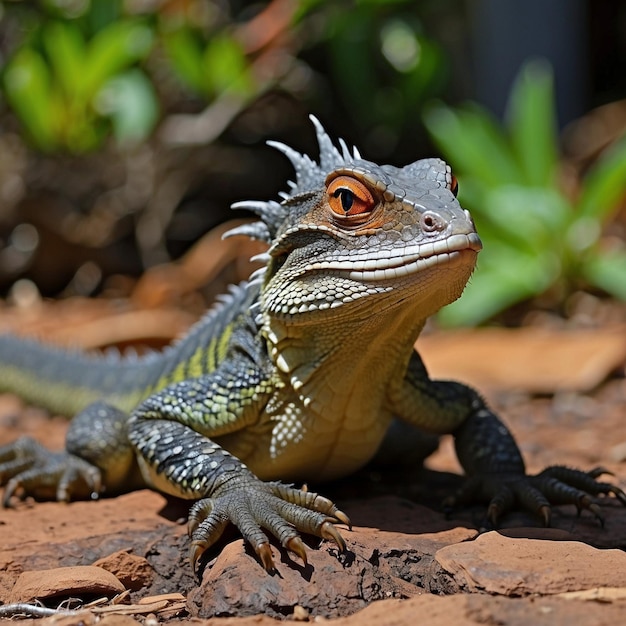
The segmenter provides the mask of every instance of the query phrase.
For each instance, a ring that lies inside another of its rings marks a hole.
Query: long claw
[[[210,516],[214,508],[213,501],[209,498],[205,498],[205,499],[197,501],[190,509],[188,516],[188,536],[192,536],[198,528],[202,522]]]
[[[599,505],[594,503],[588,503],[585,508],[587,508],[596,518],[599,522],[602,528],[604,528],[605,522],[604,517],[602,514],[601,509]]]
[[[304,565],[307,565],[308,562],[306,549],[304,544],[299,537],[291,537],[286,543],[286,548],[290,551],[294,553],[303,561]]]
[[[346,546],[345,542],[343,538],[339,532],[331,522],[324,522],[320,529],[320,533],[322,538],[333,541],[340,549],[341,553],[346,550]]]
[[[605,475],[614,476],[615,474],[602,466],[599,466],[587,472],[588,476],[595,479],[602,475]]]
[[[496,528],[501,517],[514,506],[515,498],[513,489],[505,485],[500,485],[493,495],[487,509],[486,518],[491,525],[491,529]]]
[[[348,526],[349,529],[352,530],[352,524],[350,519],[349,518],[344,512],[340,510],[336,510],[333,515],[340,522]]]
[[[260,543],[256,548],[256,552],[264,568],[267,572],[271,572],[275,570],[272,552],[270,546],[268,542]]]
[[[551,518],[552,514],[551,509],[549,505],[545,505],[540,507],[539,514],[542,519],[544,527],[549,528],[551,525]]]
[[[619,500],[622,505],[626,506],[626,494],[623,490],[618,487],[611,485],[608,490],[611,493]]]
[[[189,552],[189,560],[192,566],[192,570],[197,577],[198,575],[198,564],[199,560],[206,549],[206,543],[201,541],[194,541],[190,543]]]
[[[492,528],[496,528],[498,524],[498,520],[501,514],[501,511],[498,505],[492,502],[488,507],[486,514],[486,518],[488,522]]]
[[[19,482],[16,478],[12,478],[6,485],[4,491],[2,503],[3,508],[10,508],[11,504],[11,500],[15,492],[19,486]]]

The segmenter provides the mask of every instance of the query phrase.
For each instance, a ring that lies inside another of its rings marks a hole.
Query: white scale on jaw
[[[368,253],[366,258],[351,258],[343,260],[331,260],[308,264],[304,271],[329,270],[348,271],[348,277],[357,280],[381,280],[400,277],[413,273],[419,269],[423,269],[448,261],[462,251],[467,250],[479,251],[482,246],[477,233],[455,234],[445,239],[433,242],[427,242],[412,246],[407,246],[393,250],[379,250]]]

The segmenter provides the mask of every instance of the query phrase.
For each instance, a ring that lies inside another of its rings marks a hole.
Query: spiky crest
[[[330,138],[319,121],[315,116],[311,115],[310,118],[315,128],[320,151],[320,168],[325,176],[330,171],[342,165],[345,165],[346,161],[335,147]]]
[[[270,243],[287,217],[289,210],[288,203],[290,199],[307,192],[320,188],[329,172],[361,158],[356,147],[351,153],[344,139],[339,139],[341,152],[337,149],[317,118],[311,114],[310,118],[315,128],[320,154],[319,163],[283,143],[269,140],[267,144],[283,153],[291,162],[295,171],[295,181],[289,181],[290,190],[279,194],[283,201],[279,203],[275,201],[243,201],[234,203],[231,208],[250,210],[261,218],[261,222],[239,226],[224,234],[224,238],[236,235],[244,235]]]

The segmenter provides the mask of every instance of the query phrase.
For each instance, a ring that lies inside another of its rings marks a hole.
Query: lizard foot
[[[597,477],[610,472],[600,467],[587,472],[562,466],[552,466],[533,476],[528,476],[517,474],[481,474],[470,477],[457,493],[444,501],[444,509],[449,512],[455,505],[483,499],[489,500],[484,526],[492,528],[496,527],[500,518],[514,507],[519,506],[536,514],[542,519],[545,526],[551,525],[551,505],[575,504],[579,513],[583,510],[589,510],[603,526],[604,520],[600,506],[594,501],[593,496],[612,494],[626,507],[626,493],[618,487],[609,483],[598,481]]]
[[[201,557],[221,536],[229,521],[236,525],[246,541],[250,543],[267,572],[275,570],[272,553],[265,529],[275,536],[284,548],[296,555],[306,564],[307,560],[306,549],[300,537],[300,532],[310,534],[333,541],[343,552],[346,547],[345,542],[334,524],[340,522],[351,526],[348,517],[329,500],[317,494],[278,483],[265,483],[261,481],[254,481],[225,490],[217,496],[201,499],[191,507],[189,515],[189,533],[191,540],[189,556],[193,570],[198,575],[198,562]]]
[[[102,484],[100,470],[82,459],[66,452],[51,452],[30,437],[23,437],[10,444],[0,447],[0,485],[6,485],[2,501],[3,507],[9,507],[12,496],[16,494],[23,498],[30,495],[40,499],[55,499],[59,501],[69,501],[72,496],[82,498],[86,496],[97,498],[101,490]]]

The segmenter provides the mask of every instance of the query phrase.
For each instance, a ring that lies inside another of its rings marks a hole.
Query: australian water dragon
[[[198,501],[190,509],[190,556],[193,567],[231,521],[237,526],[267,569],[274,567],[266,530],[277,537],[283,546],[305,560],[306,552],[298,533],[310,533],[345,545],[334,523],[349,523],[347,516],[325,497],[273,481],[326,480],[348,475],[375,456],[394,418],[423,431],[454,434],[459,459],[469,477],[460,500],[472,493],[490,500],[487,514],[492,523],[516,502],[535,511],[548,523],[551,503],[573,503],[601,517],[592,495],[612,493],[626,505],[626,494],[617,487],[596,481],[599,473],[552,467],[536,476],[527,476],[521,455],[510,433],[474,390],[455,382],[431,381],[413,345],[428,316],[460,296],[473,270],[481,244],[470,215],[456,200],[456,182],[448,166],[439,159],[421,160],[401,168],[368,162],[343,142],[336,148],[317,120],[313,119],[320,147],[320,163],[282,144],[272,143],[289,158],[295,169],[295,180],[280,201],[237,203],[259,215],[260,221],[239,227],[229,234],[247,235],[268,242],[263,268],[234,289],[182,339],[158,355],[135,358],[108,358],[61,351],[9,336],[0,336],[0,390],[12,391],[55,412],[76,416],[67,432],[66,451],[52,454],[28,438],[0,449],[0,482],[5,483],[4,504],[8,505],[14,494],[67,499],[131,489],[145,484],[170,494]]]

